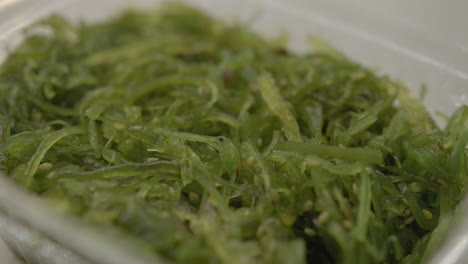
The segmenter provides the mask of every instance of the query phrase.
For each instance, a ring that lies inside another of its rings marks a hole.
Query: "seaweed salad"
[[[222,22],[188,5],[169,3],[150,11],[129,10],[97,24],[72,23],[60,16],[50,16],[29,27],[21,44],[12,50],[0,69],[0,169],[17,183],[58,208],[104,230],[115,230],[137,241],[143,247],[171,263],[307,263],[338,264],[369,263],[421,263],[439,244],[443,219],[450,219],[465,192],[468,175],[468,106],[462,106],[449,118],[444,130],[437,127],[419,100],[412,97],[404,84],[354,62],[321,41],[311,53],[299,54],[290,51],[284,38],[268,39],[258,35],[243,24]]]

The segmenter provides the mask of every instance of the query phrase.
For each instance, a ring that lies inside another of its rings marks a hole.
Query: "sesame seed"
[[[431,220],[433,219],[433,215],[429,210],[423,209],[422,212],[424,216],[427,220]]]

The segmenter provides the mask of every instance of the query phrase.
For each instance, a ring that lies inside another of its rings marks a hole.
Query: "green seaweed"
[[[458,204],[466,192],[468,176],[468,107],[463,106],[449,119],[446,129],[437,128],[419,100],[412,98],[404,85],[352,61],[323,41],[313,39],[315,51],[299,55],[288,50],[284,41],[266,39],[252,32],[247,25],[221,22],[192,7],[180,4],[165,4],[152,11],[128,10],[100,24],[71,23],[59,16],[51,16],[33,25],[25,31],[24,41],[14,49],[0,68],[0,168],[20,184],[61,209],[105,230],[116,230],[171,263],[422,263],[441,242]]]

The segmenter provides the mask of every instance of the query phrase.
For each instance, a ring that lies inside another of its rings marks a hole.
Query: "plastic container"
[[[454,1],[449,4],[435,1],[429,8],[426,1],[416,1],[409,3],[402,1],[380,1],[358,0],[354,1],[306,0],[185,0],[224,20],[236,19],[251,23],[254,29],[270,37],[284,31],[290,32],[292,49],[299,52],[307,49],[307,35],[317,34],[357,61],[372,67],[377,66],[380,71],[404,82],[417,94],[423,82],[428,88],[424,102],[439,124],[443,126],[443,120],[437,117],[436,113],[451,114],[457,107],[468,104],[468,36],[465,32],[468,20],[463,14],[468,8],[468,2]],[[157,257],[145,255],[124,242],[102,234],[72,217],[62,215],[50,210],[38,198],[16,186],[4,175],[0,175],[0,235],[15,252],[31,263],[107,263],[111,264],[146,263],[165,263]],[[21,29],[35,20],[53,12],[62,14],[74,20],[96,21],[101,20],[127,6],[130,2],[123,0],[2,0],[0,4],[0,60],[6,56],[5,47],[12,47],[21,40]],[[466,203],[460,206],[460,219],[430,262],[436,264],[468,263],[468,218],[463,216],[462,212],[468,212]],[[131,5],[145,7],[154,5],[162,1],[134,0]],[[419,5],[426,5],[421,10]]]

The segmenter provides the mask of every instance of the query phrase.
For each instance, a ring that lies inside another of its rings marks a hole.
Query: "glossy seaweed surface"
[[[73,24],[56,15],[39,22],[26,30],[24,42],[12,52],[0,69],[0,167],[19,184],[49,201],[52,205],[108,232],[119,232],[145,249],[176,263],[389,263],[420,263],[438,244],[451,222],[453,211],[465,192],[467,178],[468,107],[461,107],[448,121],[445,129],[437,128],[419,100],[411,98],[404,85],[351,61],[323,42],[314,40],[314,52],[300,55],[287,51],[285,38],[265,39],[254,33],[246,25],[220,22],[193,8],[178,4],[167,4],[150,11],[129,10],[101,24]]]

